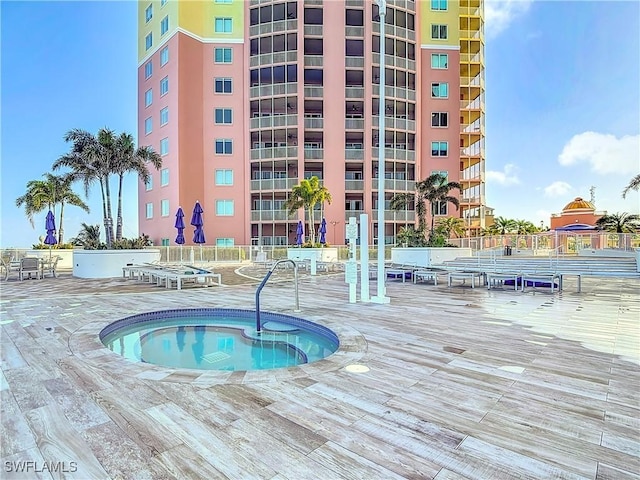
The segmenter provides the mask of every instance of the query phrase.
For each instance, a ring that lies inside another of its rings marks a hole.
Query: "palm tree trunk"
[[[309,221],[310,225],[309,234],[310,241],[312,246],[315,246],[315,239],[314,218],[314,209],[312,205],[310,205],[309,208]]]
[[[106,197],[104,185],[104,178],[99,179],[102,200],[103,218],[103,222],[105,229],[105,240],[107,244],[109,244],[108,223],[107,211],[106,202]]]
[[[62,245],[64,237],[63,220],[64,202],[61,202],[60,216],[59,220],[58,229],[58,245]]]
[[[107,245],[110,249],[114,241],[113,222],[111,204],[111,199],[109,182],[108,175],[105,179],[106,202],[107,214]]]
[[[116,240],[121,240],[122,238],[122,192],[123,178],[123,174],[120,174],[119,177],[118,193],[117,214]]]

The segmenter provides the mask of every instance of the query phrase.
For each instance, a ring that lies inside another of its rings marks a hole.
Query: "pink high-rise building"
[[[327,242],[343,244],[348,217],[369,213],[372,234],[377,235],[378,148],[385,148],[385,243],[394,243],[399,228],[414,224],[415,210],[389,211],[388,201],[396,192],[414,192],[415,183],[438,171],[446,174],[448,180],[461,183],[460,210],[442,205],[436,215],[463,217],[468,234],[475,235],[484,225],[484,77],[483,0],[387,0],[385,39],[385,133],[378,130],[380,85],[380,18],[377,5],[367,0],[219,0],[197,1],[148,0],[139,2],[139,145],[150,145],[163,156],[163,166],[139,192],[139,229],[159,245],[173,245],[176,208],[182,205],[187,221],[197,199],[204,208],[207,245],[294,244],[298,216],[289,217],[283,205],[291,189],[302,179],[315,174],[332,195],[332,203],[323,207],[328,227]]]

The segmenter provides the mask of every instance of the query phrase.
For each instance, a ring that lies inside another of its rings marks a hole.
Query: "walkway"
[[[80,333],[133,313],[181,307],[252,307],[255,285],[243,285],[172,290],[118,280],[86,281],[67,277],[2,284],[0,307],[1,329],[1,453],[4,478],[34,478],[33,469],[49,465],[67,467],[66,478],[127,479],[348,479],[434,478],[440,480],[483,479],[637,479],[640,468],[640,281],[633,279],[583,279],[582,294],[571,288],[551,295],[546,289],[522,291],[388,282],[392,305],[350,304],[343,276],[306,277],[300,285],[301,315],[336,329],[349,342],[340,361],[330,359],[299,368],[257,372],[229,372],[223,376],[197,372],[175,372],[132,364],[124,370],[120,359],[105,349],[84,349]],[[293,304],[291,283],[268,283],[260,302],[268,310],[290,311]],[[33,461],[31,474],[20,476],[8,471],[22,461]],[[369,367],[365,373],[348,373],[345,361]]]

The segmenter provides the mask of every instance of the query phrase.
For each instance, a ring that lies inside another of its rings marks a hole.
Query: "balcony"
[[[293,94],[297,93],[297,83],[286,83],[284,84],[274,84],[270,85],[254,86],[250,87],[250,95],[252,98],[261,97],[266,97],[276,95]]]
[[[392,116],[385,116],[385,128],[391,129],[395,129],[414,132],[416,131],[416,124],[415,120],[411,120]],[[379,116],[375,113],[372,117],[372,126],[375,127],[379,126]]]
[[[364,210],[345,210],[345,221],[348,223],[350,217],[355,217],[359,220],[360,215],[366,213],[366,211]]]
[[[345,182],[345,190],[351,190],[360,191],[364,190],[364,180],[346,179]]]
[[[321,86],[304,86],[304,96],[307,98],[322,98],[323,96],[323,87]]]
[[[304,128],[307,129],[321,129],[323,128],[324,120],[323,118],[313,117],[306,117],[305,115],[304,122]]]
[[[385,221],[411,222],[415,221],[415,212],[410,210],[408,211],[397,211],[385,209],[384,213],[384,217]],[[376,221],[378,217],[378,210],[374,209],[371,216],[374,221]]]
[[[350,67],[364,67],[364,57],[347,56],[346,58],[345,56],[345,67],[349,68]]]
[[[323,56],[321,55],[305,55],[304,58],[304,66],[307,67],[322,67],[323,65]]]
[[[415,151],[413,150],[400,149],[390,148],[385,148],[385,159],[392,159],[410,161],[415,162]],[[373,158],[377,159],[379,155],[379,147],[372,147],[372,154]]]
[[[267,159],[286,158],[297,158],[298,154],[298,147],[292,146],[287,147],[275,147],[257,148],[251,149],[251,153],[250,156],[251,160]]]
[[[298,178],[273,178],[271,179],[263,179],[251,180],[250,185],[250,189],[253,191],[276,190],[283,190],[290,191],[298,182]]]
[[[364,118],[346,118],[345,121],[345,129],[348,130],[363,130],[364,128]]]
[[[288,212],[283,209],[279,210],[251,210],[251,221],[288,221]]]
[[[364,158],[364,149],[359,149],[345,148],[345,160],[363,160]]]
[[[345,96],[346,98],[350,98],[363,99],[364,97],[364,87],[359,87],[347,86],[345,89]]]
[[[304,159],[323,159],[324,157],[324,152],[322,148],[304,148]]]
[[[293,114],[294,115],[269,115],[258,117],[254,117],[250,119],[250,129],[266,128],[286,126],[296,126],[298,120],[297,115]]]

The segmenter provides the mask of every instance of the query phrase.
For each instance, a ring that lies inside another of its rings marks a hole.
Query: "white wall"
[[[452,260],[459,257],[472,257],[472,252],[470,248],[436,247],[394,247],[391,251],[391,259],[392,263],[403,264],[415,264],[416,266],[427,267],[440,264],[445,261]]]
[[[160,249],[145,249],[143,250],[74,250],[73,255],[73,276],[81,278],[110,278],[122,276],[122,268],[128,265],[136,265],[147,263],[156,262],[160,260]]]

